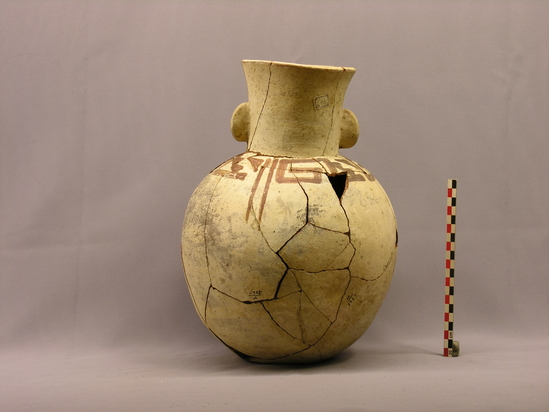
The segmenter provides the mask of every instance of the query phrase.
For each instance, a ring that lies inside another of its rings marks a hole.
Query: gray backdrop
[[[10,1],[0,0],[0,225],[1,410],[125,410],[271,410],[275,411],[440,410],[542,410],[549,405],[549,284],[549,197],[549,1]],[[240,60],[255,59],[356,67],[344,105],[355,113],[362,127],[358,145],[341,153],[369,169],[383,185],[393,204],[399,226],[399,254],[392,287],[373,325],[353,347],[331,362],[316,367],[298,368],[250,365],[228,351],[203,328],[192,306],[180,263],[180,231],[186,205],[195,187],[212,168],[246,149],[230,137],[229,122],[233,110],[248,97]],[[458,178],[455,331],[463,352],[457,359],[442,358],[446,181]]]

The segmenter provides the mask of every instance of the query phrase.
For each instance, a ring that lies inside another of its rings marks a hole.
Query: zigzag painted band
[[[444,320],[444,335],[443,356],[447,357],[451,357],[453,353],[453,333],[454,311],[454,271],[455,249],[456,206],[457,184],[457,180],[453,179],[449,179],[447,189],[447,209],[446,232],[446,261],[445,284],[445,299],[444,303],[445,307]]]

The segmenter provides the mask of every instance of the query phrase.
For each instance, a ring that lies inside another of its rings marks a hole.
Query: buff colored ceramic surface
[[[212,171],[200,184],[190,200],[183,225],[182,254],[187,281],[197,312],[208,329],[227,346],[244,358],[255,362],[305,363],[327,359],[351,345],[365,332],[379,309],[390,284],[397,254],[397,228],[393,209],[382,187],[370,172],[338,153],[340,147],[352,147],[358,137],[358,124],[354,115],[342,107],[345,92],[355,70],[351,68],[301,65],[266,61],[243,61],[250,101],[242,104],[234,111],[231,126],[234,138],[248,143],[247,151],[227,161]]]

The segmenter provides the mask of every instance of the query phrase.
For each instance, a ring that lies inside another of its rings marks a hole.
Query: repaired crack
[[[306,209],[305,207],[306,213],[305,220],[305,224],[304,227],[309,221],[309,203],[310,205],[309,197],[305,189],[302,185],[298,178],[293,169],[293,164],[290,164],[290,173],[294,176],[295,180],[303,192],[306,198]]]
[[[297,337],[293,335],[285,329],[275,320],[270,311],[266,308],[264,304],[262,302],[262,305],[264,309],[267,313],[273,322],[283,331],[288,335],[293,338],[302,342],[305,343],[302,338]],[[297,293],[302,293],[300,292],[294,292]],[[303,335],[303,331],[300,332],[302,332],[301,334]]]
[[[251,212],[253,214],[253,218],[257,225],[257,229],[261,235],[265,242],[265,243],[269,248],[274,253],[279,257],[286,267],[288,266],[280,256],[277,251],[274,250],[269,243],[263,232],[261,227],[261,223],[258,221],[255,212],[252,205]]]
[[[297,177],[294,172],[291,172],[294,176],[296,179],[296,181],[302,190],[306,198],[306,209],[305,222],[302,227],[295,232],[279,249],[275,252],[286,265],[288,267],[289,267],[282,257],[279,254],[282,249],[297,235],[308,225],[309,219],[309,198],[305,190],[297,178]]]
[[[207,326],[207,312],[208,304],[211,290],[213,287],[210,283],[205,301],[204,308],[204,322]]]
[[[319,355],[321,360],[323,359],[322,354],[322,352],[314,345],[316,344],[309,344],[309,346],[303,349],[293,353],[279,357],[271,359],[271,360],[275,361],[279,361],[289,357],[297,355],[310,349],[313,348],[317,351]]]
[[[279,281],[275,293],[275,299],[277,299],[280,291],[280,289],[284,280],[288,274],[289,270],[288,266],[285,272]],[[284,264],[286,264],[283,260]]]
[[[336,312],[334,323],[336,322],[339,314],[339,312],[343,303],[343,300],[346,295],[348,290],[350,286],[352,276],[350,273],[350,269],[349,271],[349,280],[345,289],[345,290],[342,295],[338,308]]]
[[[210,280],[210,285],[212,285],[212,280],[210,272],[210,264],[208,256],[209,255],[208,250],[208,240],[207,242],[208,237],[207,235],[208,223],[211,207],[212,200],[215,194],[217,187],[223,178],[220,178],[215,184],[208,202],[206,214],[204,220],[204,225],[203,234],[204,240],[205,256],[207,268],[208,275]]]
[[[351,273],[351,277],[354,278],[362,280],[366,282],[372,282],[377,280],[386,274],[386,272],[389,266],[393,260],[395,254],[395,250],[393,250],[388,260],[385,264],[380,274],[374,278],[370,279],[366,279],[358,276],[353,276]]]
[[[272,66],[273,62],[272,61],[269,65],[269,77],[267,85],[267,89],[265,95],[264,101],[257,119],[255,127],[253,132],[250,136],[249,140],[248,147],[251,147],[257,129],[264,109],[265,108],[269,93],[272,74]]]
[[[349,239],[349,241],[348,245],[349,245],[353,248],[353,252],[351,257],[347,266],[340,269],[346,269],[350,271],[350,266],[353,259],[356,253],[356,249]],[[331,267],[331,266],[337,259],[340,256],[347,250],[347,246],[345,246],[343,250],[329,263],[327,267]],[[340,270],[338,269],[329,269],[332,270]]]
[[[204,322],[206,322],[208,301],[210,291],[213,286],[212,279],[210,271],[210,264],[208,254],[208,244],[207,237],[208,222],[210,211],[210,207],[217,188],[222,179],[223,178],[219,178],[215,184],[208,202],[206,214],[204,218],[204,227],[203,231],[205,258],[207,271],[210,283],[205,301],[204,308]],[[191,293],[192,296],[192,290]]]

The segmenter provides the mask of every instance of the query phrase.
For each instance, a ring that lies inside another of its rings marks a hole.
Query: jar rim
[[[349,71],[356,72],[356,69],[352,67],[335,66],[321,65],[316,65],[293,63],[276,61],[260,60],[254,60],[244,59],[241,64],[260,64],[280,66],[301,68],[308,69],[318,69],[330,71]]]

